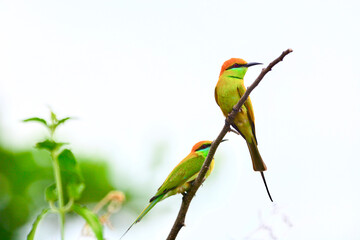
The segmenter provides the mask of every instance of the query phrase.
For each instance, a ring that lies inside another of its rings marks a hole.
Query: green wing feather
[[[215,99],[218,106],[220,106],[218,102],[217,88],[217,85],[215,88]]]
[[[251,124],[252,132],[254,136],[256,143],[257,143],[256,135],[255,130],[255,119],[254,112],[251,100],[250,101],[250,97],[248,97],[244,105],[247,110],[247,114],[250,124]],[[242,86],[237,88],[240,98],[243,96],[246,90],[246,89],[243,83],[242,82]]]
[[[157,192],[153,198],[155,198],[160,195],[164,194],[171,190],[181,186],[186,182],[192,177],[199,172],[204,162],[205,158],[202,156],[194,152],[192,152],[179,163],[172,171],[168,176],[164,182],[160,187]]]

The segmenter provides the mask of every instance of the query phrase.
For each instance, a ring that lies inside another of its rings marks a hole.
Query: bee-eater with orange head
[[[233,108],[244,94],[246,90],[244,83],[244,77],[248,69],[248,67],[260,64],[261,63],[248,63],[242,59],[238,58],[232,58],[226,61],[225,61],[221,69],[220,75],[215,90],[215,99],[226,118]],[[268,194],[272,202],[272,199],[267,186],[263,172],[268,169],[262,159],[257,147],[257,141],[255,131],[255,121],[253,107],[249,97],[234,118],[234,122],[232,125],[241,135],[246,141],[250,152],[253,168],[256,171],[260,171]]]
[[[155,194],[150,200],[150,204],[146,207],[134,222],[127,230],[122,236],[121,238],[128,232],[133,225],[141,221],[142,218],[159,202],[166,198],[179,193],[183,194],[190,190],[192,184],[196,179],[209,152],[212,142],[210,141],[200,141],[194,145],[191,151],[171,172]],[[214,159],[212,159],[210,166],[206,174],[204,180],[208,177],[212,171],[214,167]]]

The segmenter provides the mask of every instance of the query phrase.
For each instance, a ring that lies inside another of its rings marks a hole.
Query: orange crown
[[[191,152],[195,152],[199,147],[205,143],[211,144],[211,141],[201,141],[197,143],[193,146],[193,147],[191,151]]]
[[[222,74],[225,70],[231,66],[236,63],[241,65],[246,64],[248,63],[244,60],[239,58],[232,58],[228,60],[223,63],[220,74],[221,76]]]

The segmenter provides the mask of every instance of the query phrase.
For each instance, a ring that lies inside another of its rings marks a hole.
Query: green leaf
[[[33,224],[32,228],[28,235],[27,236],[27,240],[33,240],[34,238],[37,227],[41,219],[48,213],[50,209],[47,208],[43,210],[37,217],[34,223]]]
[[[58,148],[63,145],[65,144],[63,143],[58,143],[54,141],[50,140],[46,140],[42,142],[38,142],[36,145],[36,148],[50,150],[48,151],[52,151]]]
[[[71,119],[71,117],[68,117],[64,118],[60,120],[57,122],[57,126],[64,123],[66,121],[70,119]]]
[[[67,188],[67,190],[69,197],[74,199],[75,200],[79,199],[81,196],[81,195],[85,188],[85,184],[83,183],[68,183]]]
[[[57,200],[58,198],[58,193],[56,188],[56,184],[55,183],[47,187],[45,191],[45,195],[46,201],[51,202],[51,201],[53,202]]]
[[[61,171],[61,174],[64,180],[64,186],[66,186],[68,197],[71,198],[75,199],[75,200],[80,198],[82,193],[85,188],[85,186],[81,173],[79,166],[72,152],[68,149],[64,149],[59,155],[58,158]]]
[[[53,123],[57,122],[57,120],[58,122],[57,117],[55,113],[51,111],[51,119]]]
[[[78,170],[78,168],[77,163],[75,157],[71,151],[72,150],[66,149],[65,149],[59,154],[58,158],[61,170],[77,172]]]
[[[99,219],[97,215],[85,207],[83,207],[77,204],[74,204],[72,208],[77,214],[84,218],[93,231],[97,239],[98,240],[103,240],[103,231],[102,226]]]
[[[46,126],[48,126],[46,120],[42,119],[43,118],[34,117],[33,118],[29,118],[22,121],[25,122],[29,122],[33,121],[42,123]]]

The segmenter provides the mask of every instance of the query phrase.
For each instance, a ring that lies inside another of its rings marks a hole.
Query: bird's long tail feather
[[[247,143],[251,156],[253,165],[253,169],[256,171],[260,171],[264,184],[266,188],[267,193],[271,201],[273,201],[267,185],[263,171],[266,171],[267,169],[266,165],[265,165],[259,152],[257,147],[256,140],[254,139],[251,140],[253,141],[247,141]]]
[[[164,195],[161,195],[157,197],[157,198],[150,202],[150,203],[141,213],[138,217],[130,226],[126,231],[121,237],[120,240],[121,240],[132,227],[135,224],[141,221],[144,216],[160,201],[162,200],[163,196]]]
[[[266,188],[266,190],[271,201],[272,203],[273,201],[273,200],[270,193],[266,182],[265,177],[263,172],[260,172],[265,186]]]
[[[253,167],[254,171],[265,171],[268,169],[263,161],[261,156],[258,150],[257,145],[255,139],[250,140],[252,141],[247,141],[247,144],[251,155]]]

